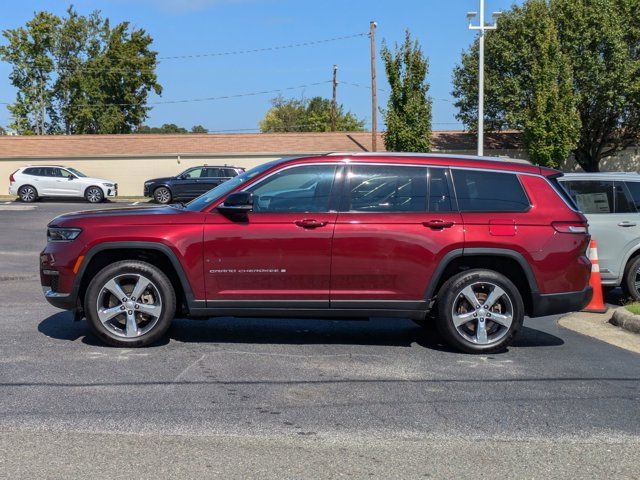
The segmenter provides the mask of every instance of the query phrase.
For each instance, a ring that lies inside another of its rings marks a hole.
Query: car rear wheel
[[[154,198],[156,202],[162,204],[166,204],[170,203],[172,199],[172,195],[170,190],[168,188],[164,187],[158,187],[154,192]]]
[[[23,185],[19,190],[18,194],[21,200],[26,203],[30,203],[35,201],[38,197],[36,189],[32,186],[28,185]]]
[[[640,255],[628,263],[622,285],[625,295],[636,301],[640,301]]]
[[[85,198],[88,202],[93,203],[101,203],[104,199],[104,194],[101,188],[96,186],[90,186],[85,192]]]
[[[144,262],[129,260],[115,263],[106,267],[98,273],[90,283],[85,296],[84,309],[90,328],[103,342],[116,347],[140,347],[154,343],[166,333],[175,314],[176,306],[176,298],[174,289],[170,281],[164,273],[154,266]]]
[[[438,295],[438,312],[437,327],[446,342],[453,347],[468,353],[491,353],[503,350],[510,345],[523,323],[524,317],[524,307],[521,295],[513,283],[503,275],[489,270],[469,270],[454,276],[442,286]]]

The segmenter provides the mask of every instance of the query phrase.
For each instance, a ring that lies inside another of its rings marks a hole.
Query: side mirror
[[[70,181],[75,179],[77,177],[73,176],[69,176],[68,179]]]
[[[222,204],[216,208],[223,214],[232,214],[234,213],[239,214],[248,213],[253,210],[253,194],[249,192],[237,192],[229,195]]]

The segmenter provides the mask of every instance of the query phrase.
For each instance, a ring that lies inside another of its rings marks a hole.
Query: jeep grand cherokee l
[[[588,285],[591,265],[585,254],[589,240],[586,220],[555,180],[561,173],[550,169],[497,159],[413,154],[337,154],[275,161],[254,168],[218,186],[187,205],[108,210],[66,214],[55,218],[48,226],[48,242],[40,258],[41,283],[50,304],[75,311],[78,318],[85,316],[93,332],[107,344],[125,347],[149,345],[164,335],[176,313],[193,317],[302,317],[347,319],[372,317],[409,318],[423,324],[434,321],[446,342],[465,352],[492,352],[506,348],[522,326],[524,315],[533,317],[581,309],[593,293]]]

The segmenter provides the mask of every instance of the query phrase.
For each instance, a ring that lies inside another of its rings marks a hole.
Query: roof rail
[[[473,155],[438,153],[423,153],[401,152],[330,152],[325,155],[328,156],[348,156],[352,157],[363,156],[400,157],[415,157],[438,158],[449,158],[469,160],[489,161],[510,162],[528,164],[533,164],[529,161],[524,159],[518,159],[504,156],[504,157],[479,156]]]

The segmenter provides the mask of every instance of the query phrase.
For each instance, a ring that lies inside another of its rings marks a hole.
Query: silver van
[[[589,224],[589,232],[597,242],[599,264],[603,287],[614,287],[621,286],[626,294],[636,300],[640,300],[640,175],[636,173],[569,173],[558,179],[579,208],[587,217]]]

